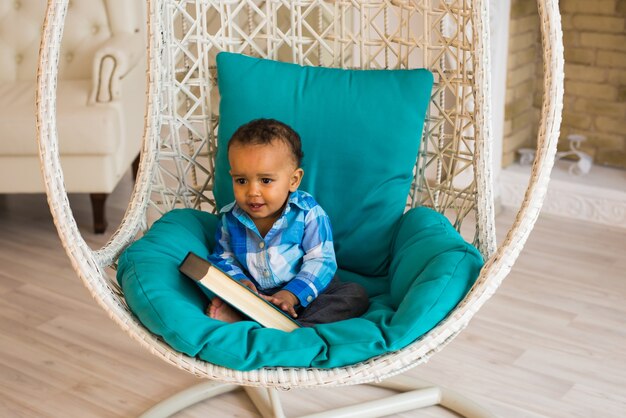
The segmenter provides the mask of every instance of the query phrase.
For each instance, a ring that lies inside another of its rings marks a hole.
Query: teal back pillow
[[[330,216],[333,227],[335,247],[340,268],[369,276],[383,276],[387,274],[391,244],[396,224],[404,212],[433,83],[433,75],[425,69],[405,70],[350,70],[302,66],[223,52],[217,55],[218,81],[221,98],[214,194],[219,209],[234,200],[225,145],[238,127],[256,118],[274,118],[289,125],[301,135],[304,153],[303,166],[305,173],[301,188],[311,193]]]

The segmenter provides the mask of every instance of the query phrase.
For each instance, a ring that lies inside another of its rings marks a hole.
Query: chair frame
[[[99,250],[91,250],[81,235],[71,212],[59,162],[55,112],[57,69],[60,42],[68,0],[49,0],[41,46],[38,76],[37,123],[40,155],[50,208],[63,244],[74,268],[96,300],[119,326],[145,348],[165,361],[191,373],[226,385],[206,384],[187,393],[184,402],[177,398],[173,403],[178,408],[203,398],[234,389],[233,385],[267,388],[269,392],[246,389],[264,416],[283,416],[274,390],[296,387],[338,386],[377,382],[390,378],[386,385],[411,394],[415,402],[409,406],[399,397],[384,403],[381,410],[368,405],[382,415],[401,410],[400,405],[414,407],[438,403],[470,416],[490,416],[487,412],[444,389],[427,388],[418,395],[414,390],[426,387],[423,383],[410,382],[397,375],[426,361],[454,338],[495,291],[512,267],[527,239],[540,211],[555,156],[561,118],[563,89],[563,49],[558,0],[538,0],[542,36],[544,68],[544,92],[536,155],[524,200],[512,227],[499,247],[495,246],[490,148],[489,65],[488,0],[473,0],[470,10],[464,10],[462,14],[472,25],[472,42],[477,53],[471,57],[472,126],[469,131],[462,130],[461,143],[470,135],[473,142],[473,166],[475,179],[470,186],[456,186],[455,179],[446,177],[446,160],[438,161],[434,185],[423,179],[430,156],[446,153],[422,148],[422,163],[418,162],[410,206],[429,205],[451,217],[452,222],[460,229],[462,220],[472,213],[476,215],[475,243],[487,260],[476,283],[465,298],[446,319],[425,335],[400,351],[379,356],[351,366],[330,369],[268,368],[245,372],[228,369],[176,352],[140,324],[127,307],[120,289],[106,273],[107,266],[115,266],[116,257],[148,226],[148,208],[163,212],[179,205],[204,208],[211,204],[210,175],[201,178],[196,175],[212,167],[210,155],[215,152],[216,121],[212,116],[205,118],[207,140],[194,141],[201,148],[193,148],[191,154],[197,156],[209,149],[208,167],[196,165],[177,180],[185,184],[184,193],[173,194],[164,178],[168,172],[161,167],[171,148],[185,143],[163,142],[177,138],[180,130],[164,122],[163,110],[170,106],[172,98],[162,85],[172,78],[172,52],[164,42],[169,34],[162,32],[169,15],[164,5],[167,1],[170,8],[188,2],[170,0],[149,0],[148,94],[143,148],[137,181],[124,219],[108,243]],[[172,404],[166,402],[145,416],[162,416]],[[442,0],[440,7],[451,13],[456,0]],[[430,114],[429,121],[448,120],[449,116],[442,110],[439,115]],[[393,5],[414,4],[410,1],[380,0]],[[367,416],[361,407],[356,415],[347,410],[343,416]],[[454,46],[461,51],[467,46],[464,38]],[[294,52],[295,61],[307,64],[306,60]],[[313,0],[301,0],[298,4],[321,3]],[[201,105],[192,103],[187,112]],[[458,202],[472,200],[468,207]],[[440,85],[449,85],[449,81],[441,79]],[[209,86],[207,92],[209,96],[215,92]],[[204,6],[216,2],[199,2]],[[429,144],[428,134],[423,142]]]

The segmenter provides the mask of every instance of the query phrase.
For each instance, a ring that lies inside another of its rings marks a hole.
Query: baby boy
[[[337,269],[330,221],[326,213],[310,194],[298,189],[304,174],[301,164],[303,154],[299,135],[286,124],[272,119],[256,119],[242,126],[234,133],[228,144],[228,151],[235,201],[223,208],[216,235],[216,245],[209,260],[230,275],[299,321],[305,327],[359,316],[367,310],[369,302],[365,289],[355,283],[342,283],[336,276]],[[215,296],[206,311],[210,317],[229,322],[243,320],[242,315]]]

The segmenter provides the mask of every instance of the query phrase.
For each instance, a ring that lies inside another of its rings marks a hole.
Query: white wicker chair
[[[500,247],[495,246],[491,177],[487,0],[298,0],[253,0],[239,1],[149,0],[149,58],[147,118],[139,175],[125,218],[108,244],[96,251],[91,250],[79,233],[68,203],[58,156],[55,110],[59,47],[68,0],[49,0],[40,57],[37,111],[41,159],[50,207],[62,240],[74,267],[97,301],[128,334],[155,355],[191,373],[215,381],[193,388],[155,407],[146,416],[165,416],[203,399],[243,385],[264,416],[283,416],[275,388],[330,386],[380,382],[428,360],[464,328],[475,313],[497,289],[518,256],[540,211],[555,154],[561,116],[563,85],[563,49],[557,0],[538,0],[543,38],[544,94],[536,157],[524,202],[513,225]],[[462,221],[475,222],[474,242],[488,261],[469,294],[442,323],[404,349],[347,367],[322,369],[267,368],[248,372],[234,371],[175,352],[143,327],[128,309],[117,285],[104,271],[149,223],[151,212],[162,213],[181,206],[212,210],[212,171],[218,125],[214,57],[221,49],[312,65],[366,68],[387,68],[428,67],[436,77],[409,206],[426,205],[446,214],[460,230]],[[423,385],[397,376],[383,384],[407,393],[324,416],[378,416],[438,403],[468,416],[489,415],[484,410],[436,386],[417,391]]]

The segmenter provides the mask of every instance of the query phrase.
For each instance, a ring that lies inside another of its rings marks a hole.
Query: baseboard
[[[626,228],[626,170],[593,166],[589,174],[582,176],[573,176],[568,173],[570,162],[560,161],[555,164],[542,210],[543,213],[623,228]],[[500,188],[502,203],[504,207],[518,208],[522,203],[529,177],[530,167],[514,164],[502,170],[500,177]]]

